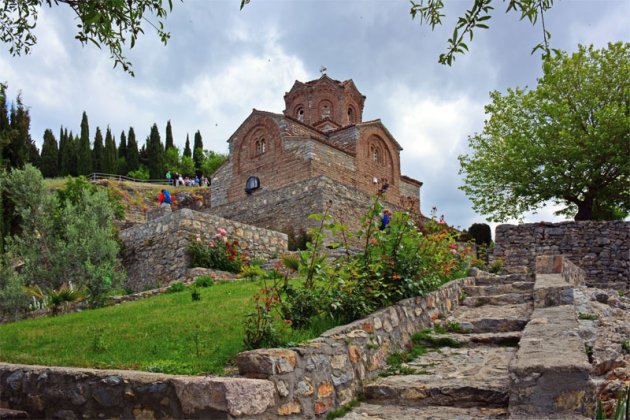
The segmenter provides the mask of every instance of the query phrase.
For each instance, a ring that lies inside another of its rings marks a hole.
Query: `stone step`
[[[533,295],[530,293],[506,293],[506,294],[483,296],[475,296],[467,297],[460,303],[465,306],[473,306],[473,307],[485,305],[493,305],[497,306],[509,304],[519,304],[533,301]]]
[[[514,347],[518,346],[522,333],[521,331],[507,331],[509,332],[489,333],[465,334],[448,333],[450,334],[434,334],[435,337],[440,338],[445,337],[457,341],[462,347],[485,346],[493,346]]]
[[[476,277],[476,285],[490,285],[505,284],[509,284],[517,282],[533,282],[533,278],[525,274],[515,274],[503,275],[499,276],[490,274],[486,276],[480,276]]]
[[[404,365],[417,371],[411,375],[401,375],[379,378],[364,387],[368,402],[380,404],[414,406],[496,407],[507,407],[509,395],[508,363],[517,349],[505,347],[488,347],[454,348],[444,347],[437,351],[429,352]]]
[[[19,410],[14,410],[0,407],[0,419],[4,420],[13,419],[26,419],[30,418],[30,417],[27,412]]]
[[[386,405],[382,405],[366,403],[362,403],[340,419],[349,420],[376,419],[391,420],[424,420],[428,419],[439,420],[466,420],[471,419],[475,420],[488,419],[505,419],[508,415],[507,409],[502,407],[498,408],[488,407],[473,407],[467,408],[443,406],[415,407]]]
[[[480,296],[485,296],[515,293],[532,293],[534,286],[534,282],[516,282],[508,284],[485,285],[481,286],[464,286],[463,291],[467,297]]]
[[[472,307],[462,306],[458,308],[442,322],[449,324],[459,324],[462,332],[467,333],[493,333],[513,331],[521,331],[525,326],[529,320],[530,315],[533,309],[533,303],[527,303],[523,304],[518,304],[498,306],[488,305],[476,307]]]

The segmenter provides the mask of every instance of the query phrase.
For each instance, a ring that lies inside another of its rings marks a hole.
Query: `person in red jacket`
[[[158,204],[159,202],[161,208],[167,207],[170,208],[173,201],[169,191],[165,189],[162,189],[160,194],[158,198]]]

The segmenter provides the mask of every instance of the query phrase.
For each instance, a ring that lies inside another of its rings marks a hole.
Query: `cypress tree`
[[[171,123],[170,120],[168,120],[166,128],[165,150],[169,150],[167,149],[174,147],[174,143],[173,139]]]
[[[164,156],[164,148],[160,136],[157,124],[154,124],[151,128],[151,132],[146,144],[147,160],[147,165],[151,179],[161,179],[164,175],[164,170],[163,166]]]
[[[127,147],[126,135],[124,131],[121,132],[119,144],[117,152],[118,159],[117,160],[117,174],[122,175],[127,175],[127,165],[126,161]]]
[[[203,146],[202,137],[198,129],[194,136],[193,159],[195,163],[195,169],[199,172],[204,159],[203,152]]]
[[[97,127],[94,141],[93,154],[93,168],[94,172],[103,172],[105,167],[104,156],[104,147],[102,134],[99,127]]]
[[[81,124],[80,139],[77,152],[78,161],[77,162],[77,168],[79,175],[90,175],[93,171],[93,165],[90,146],[89,129],[88,120],[85,110],[82,116]]]
[[[68,175],[76,177],[78,174],[78,151],[79,137],[73,135],[71,130],[67,136],[68,142]]]
[[[8,139],[8,143],[3,150],[3,156],[9,168],[22,168],[29,160],[29,144],[31,140],[29,132],[30,124],[30,117],[27,110],[24,106],[21,99],[21,94],[16,98],[17,108],[13,104],[11,107],[9,121],[10,129]]]
[[[136,141],[135,134],[133,127],[130,127],[128,137],[126,153],[127,172],[136,170],[140,167],[138,146]]]
[[[116,174],[117,156],[117,150],[115,141],[112,135],[109,126],[106,131],[105,143],[103,161],[104,165],[103,169],[105,173],[112,174]]]
[[[4,168],[3,154],[3,150],[4,146],[8,143],[9,139],[9,133],[10,129],[9,120],[6,97],[6,91],[7,85],[0,83],[0,171]]]
[[[57,177],[59,175],[58,166],[58,154],[59,154],[57,141],[54,136],[54,135],[50,129],[46,129],[44,133],[41,157],[41,171],[43,176],[49,178]]]
[[[69,152],[68,135],[67,130],[62,127],[60,129],[59,151],[58,166],[59,176],[65,177],[65,176],[69,175]]]
[[[187,134],[183,156],[188,157],[192,157],[192,153],[191,151],[189,138],[188,134]]]

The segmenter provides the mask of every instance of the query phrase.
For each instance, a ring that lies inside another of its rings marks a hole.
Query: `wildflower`
[[[449,245],[450,248],[453,249],[457,248],[457,245],[452,243],[452,244]]]
[[[201,238],[199,234],[197,234],[195,240],[196,238],[196,242],[201,242]]]
[[[218,233],[222,236],[223,236],[227,235],[227,231],[226,230],[222,228],[218,228]]]
[[[210,248],[214,248],[215,247],[215,243],[212,239],[209,243]]]
[[[457,250],[455,249],[451,249],[450,252],[454,255],[458,254],[457,253]]]

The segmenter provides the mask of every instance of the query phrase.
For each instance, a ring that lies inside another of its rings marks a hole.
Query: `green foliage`
[[[219,153],[210,150],[206,150],[202,153],[204,158],[201,164],[201,171],[205,176],[209,177],[228,159],[227,155]]]
[[[620,390],[616,401],[614,410],[610,418],[612,420],[626,420],[630,419],[630,386],[629,386]],[[604,412],[602,406],[602,401],[598,399],[597,404],[597,410],[595,416],[595,420],[604,420],[608,418]]]
[[[622,349],[626,354],[630,354],[630,339],[626,339],[622,344]]]
[[[195,169],[200,171],[203,160],[204,160],[203,145],[202,137],[199,129],[194,136],[193,159],[195,163]]]
[[[51,130],[47,129],[44,133],[40,164],[40,168],[43,176],[47,178],[52,178],[57,177],[59,173],[58,162],[58,144]]]
[[[195,288],[194,287],[191,291],[191,297],[192,301],[200,301],[201,299],[201,293]]]
[[[184,157],[192,158],[192,153],[191,151],[189,137],[187,133],[187,135],[184,149],[183,154]],[[188,173],[187,171],[186,173]],[[191,171],[190,173],[192,173]]]
[[[240,273],[240,276],[247,279],[252,279],[266,276],[267,272],[259,266],[257,265],[253,265],[249,265],[243,266]]]
[[[158,129],[157,124],[153,124],[148,138],[146,143],[147,161],[147,165],[151,179],[159,179],[164,178],[164,147]]]
[[[93,165],[93,172],[104,172],[105,162],[105,154],[103,138],[102,133],[99,127],[97,127],[95,136],[94,140],[94,144],[92,153]]]
[[[234,273],[239,273],[242,268],[242,258],[240,253],[238,240],[230,241],[227,237],[227,232],[220,227],[212,238],[202,238],[200,234],[191,238],[187,251],[191,259],[191,267],[202,267],[226,271]]]
[[[186,286],[181,282],[173,282],[167,289],[167,293],[176,293],[181,292],[186,290]]]
[[[76,290],[71,284],[63,284],[59,289],[51,289],[45,294],[46,306],[51,307],[53,315],[58,315],[62,311],[64,307],[71,303],[79,301],[83,299],[83,295],[80,290]]]
[[[599,319],[599,316],[595,314],[591,313],[578,312],[578,319],[583,320],[595,320]]]
[[[491,92],[492,103],[486,106],[486,112],[489,116],[482,133],[468,137],[472,154],[459,156],[465,186],[460,187],[472,201],[475,210],[498,222],[521,217],[526,212],[541,208],[549,201],[568,206],[560,213],[575,216],[576,220],[598,220],[622,217],[630,213],[630,142],[627,137],[630,130],[630,103],[627,98],[630,87],[630,43],[614,43],[601,50],[583,46],[574,54],[558,53],[546,60],[543,65],[544,73],[535,89],[510,89],[504,94]]]
[[[77,170],[79,175],[87,176],[93,172],[93,167],[92,156],[90,147],[89,128],[88,120],[86,112],[84,111],[82,116],[80,136],[78,145],[77,156]]]
[[[9,262],[21,262],[20,276],[25,284],[31,286],[37,285],[44,289],[56,289],[69,282],[86,290],[88,300],[93,307],[101,305],[106,294],[124,275],[118,269],[117,255],[119,250],[112,223],[112,209],[105,191],[98,189],[81,178],[69,181],[57,194],[51,194],[46,190],[40,173],[28,164],[24,170],[14,170],[2,181],[2,191],[9,194],[20,228],[7,240],[7,256]]]
[[[162,43],[166,44],[171,34],[164,31],[164,20],[172,8],[172,0],[168,0],[166,8],[161,0],[138,0],[99,2],[36,0],[6,0],[0,13],[0,39],[7,44],[12,55],[28,54],[37,41],[34,31],[37,24],[39,8],[46,4],[51,7],[54,5],[65,4],[72,8],[75,16],[78,20],[78,30],[74,37],[84,45],[93,44],[100,48],[104,46],[108,49],[114,62],[114,67],[120,64],[123,69],[133,76],[131,64],[122,53],[125,47],[133,48],[139,35],[144,33],[143,26],[147,21],[155,29]],[[155,23],[148,19],[152,16],[158,18]]]
[[[112,135],[110,128],[108,127],[106,131],[104,151],[103,152],[103,172],[110,174],[115,174],[117,171],[117,149],[114,137]]]
[[[497,258],[491,262],[488,268],[489,273],[498,274],[502,272],[504,267],[504,260],[501,258]]]
[[[448,50],[439,56],[439,63],[451,66],[457,54],[463,54],[469,50],[467,43],[472,41],[474,30],[479,29],[488,29],[495,0],[475,0],[472,5],[463,15],[458,18],[451,38],[448,39]],[[520,20],[527,20],[534,26],[537,22],[539,17],[541,18],[543,41],[532,49],[532,54],[538,50],[542,51],[547,57],[550,53],[549,41],[550,35],[544,25],[544,13],[553,7],[554,0],[509,0],[506,13],[513,12],[520,15]],[[440,0],[421,0],[417,2],[412,0],[411,12],[412,18],[418,18],[421,25],[430,25],[432,30],[442,24],[444,2]],[[241,6],[249,0],[242,0]]]
[[[134,177],[131,175],[131,171],[135,171],[140,169],[139,151],[133,127],[130,127],[127,141],[126,156],[125,155],[127,169],[129,176]],[[147,178],[133,177],[138,179],[149,179],[147,174]]]
[[[22,313],[26,312],[29,304],[29,296],[25,293],[23,280],[12,267],[0,259],[0,314],[10,316],[15,320],[19,319]]]
[[[199,287],[203,288],[210,287],[214,285],[214,280],[212,277],[208,276],[200,276],[195,279],[193,283],[194,287]]]
[[[146,180],[150,179],[150,176],[148,168],[147,168],[143,165],[137,169],[129,172],[128,175],[129,177],[140,180]]]
[[[484,223],[474,223],[469,227],[468,232],[474,239],[476,245],[484,245],[489,246],[492,240],[491,234],[491,230],[489,225]]]
[[[355,399],[344,405],[336,409],[329,412],[326,416],[326,420],[331,420],[343,417],[348,413],[352,411],[352,410],[360,405],[360,401]]]

